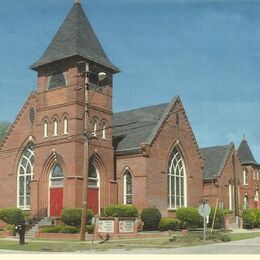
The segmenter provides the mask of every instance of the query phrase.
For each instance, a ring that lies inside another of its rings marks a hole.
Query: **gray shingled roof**
[[[254,157],[248,144],[246,140],[244,140],[246,139],[242,140],[238,149],[238,154],[240,159],[242,163],[243,164],[257,164],[257,163]]]
[[[213,179],[221,174],[223,168],[230,152],[231,147],[232,149],[233,143],[229,145],[217,146],[201,148],[200,151],[202,155],[204,162],[203,178],[206,179]]]
[[[1,143],[8,131],[11,125],[10,123],[6,122],[0,122],[0,145]]]
[[[130,149],[140,148],[140,143],[146,143],[164,114],[168,107],[170,103],[162,104],[145,107],[129,111],[121,112],[113,114],[113,139],[114,145],[116,142],[116,150],[119,151],[132,150]]]
[[[40,66],[59,60],[76,55],[80,55],[82,57],[94,62],[102,64],[106,67],[111,69],[115,72],[119,72],[119,69],[113,65],[106,55],[101,45],[98,40],[96,35],[91,26],[82,8],[80,3],[75,3],[72,8],[65,20],[61,26],[47,49],[41,58],[33,64],[30,68],[36,70]]]

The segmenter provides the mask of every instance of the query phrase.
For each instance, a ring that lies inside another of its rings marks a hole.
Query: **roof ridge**
[[[225,145],[216,145],[212,146],[200,147],[200,149],[208,149],[220,147],[227,147],[231,144],[227,144]]]
[[[128,112],[140,110],[142,109],[155,107],[158,106],[167,105],[170,103],[160,103],[160,104],[145,106],[146,107],[141,107],[128,110],[115,112],[114,115],[117,114]]]

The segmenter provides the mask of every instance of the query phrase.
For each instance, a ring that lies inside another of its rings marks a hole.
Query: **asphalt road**
[[[199,246],[187,247],[167,249],[137,249],[129,250],[117,249],[113,249],[102,252],[98,252],[83,251],[79,253],[84,253],[88,254],[92,253],[97,254],[260,254],[260,237],[257,238],[241,240],[215,244]]]

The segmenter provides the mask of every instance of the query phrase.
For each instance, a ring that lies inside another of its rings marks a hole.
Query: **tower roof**
[[[113,65],[105,53],[100,43],[85,14],[79,1],[76,1],[73,6],[66,18],[53,39],[45,52],[41,58],[33,64],[30,68],[34,70],[43,65],[66,58],[77,55],[102,65],[110,69],[114,72],[119,72],[119,69]]]
[[[247,142],[244,136],[242,140],[238,149],[238,154],[240,159],[243,165],[244,164],[257,164],[257,163],[255,159]]]

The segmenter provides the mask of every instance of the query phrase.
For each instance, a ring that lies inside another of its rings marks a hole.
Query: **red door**
[[[87,208],[89,208],[93,210],[95,214],[99,214],[99,189],[89,188],[88,187],[87,202]]]
[[[50,216],[52,217],[61,216],[62,209],[63,207],[63,188],[51,188],[50,191]]]

